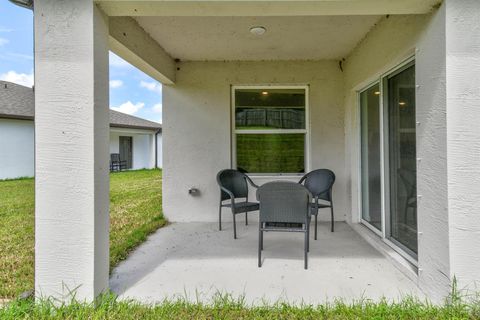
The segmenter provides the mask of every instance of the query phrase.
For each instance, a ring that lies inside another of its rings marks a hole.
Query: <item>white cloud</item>
[[[12,32],[13,30],[14,29],[3,27],[4,26],[0,26],[0,32],[9,33],[7,32]]]
[[[155,113],[160,113],[161,115],[162,111],[162,103],[157,103],[159,104],[155,104],[152,108],[152,111]]]
[[[117,107],[111,107],[111,109],[117,111],[128,114],[132,115],[136,113],[141,109],[143,108],[145,104],[142,102],[138,102],[134,104],[130,101],[128,101],[122,104]]]
[[[110,80],[109,83],[110,88],[115,89],[113,88],[118,88],[122,86],[123,86],[123,81],[121,80]]]
[[[0,74],[0,80],[8,81],[11,82],[30,87],[32,87],[34,83],[34,77],[33,72],[29,74],[22,73],[18,73],[15,71],[11,70],[6,73]]]
[[[127,67],[128,68],[132,67],[129,63],[118,56],[111,52],[109,52],[109,65],[115,67],[119,67],[123,68]]]
[[[0,38],[0,46],[2,46],[10,42],[9,41],[9,40],[5,38]]]
[[[162,85],[159,83],[155,82],[151,82],[141,81],[140,83],[140,87],[146,88],[147,90],[155,92],[159,94],[160,96],[162,93]]]
[[[152,119],[152,121],[156,121],[157,122],[162,123],[162,103],[156,103],[152,108],[152,110],[154,113],[159,115],[158,119]]]

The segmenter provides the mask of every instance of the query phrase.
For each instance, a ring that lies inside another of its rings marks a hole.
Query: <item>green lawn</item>
[[[141,170],[110,174],[110,262],[111,268],[127,256],[132,249],[145,240],[149,234],[166,224],[161,208],[162,199],[161,190],[162,175],[160,170]],[[17,180],[0,181],[0,298],[12,298],[25,291],[33,289],[34,275],[34,179],[19,179]]]
[[[234,300],[224,296],[209,304],[189,303],[180,300],[173,302],[165,301],[157,305],[144,305],[134,302],[118,302],[112,294],[99,299],[96,305],[75,303],[68,305],[56,305],[46,301],[35,304],[31,301],[16,301],[8,305],[3,310],[0,306],[0,319],[127,319],[243,319],[396,319],[480,319],[480,305],[474,301],[468,303],[461,299],[451,299],[442,305],[434,305],[411,298],[406,298],[402,301],[396,303],[384,301],[375,303],[365,300],[350,304],[339,302],[314,306],[310,305],[293,306],[288,304],[278,303],[273,305],[251,306],[246,305],[242,300]]]

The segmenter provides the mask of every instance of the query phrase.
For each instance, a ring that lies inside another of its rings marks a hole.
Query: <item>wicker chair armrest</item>
[[[254,183],[251,178],[247,175],[245,175],[245,178],[248,183],[253,187],[257,189],[260,187]]]
[[[232,205],[232,207],[235,203],[235,197],[233,193],[229,190],[221,186],[220,185],[220,189],[224,192],[227,193],[230,198]],[[225,200],[227,200],[226,198]]]
[[[307,177],[307,174],[306,174],[303,176],[302,177],[299,181],[298,183],[300,184],[304,184],[303,183]]]

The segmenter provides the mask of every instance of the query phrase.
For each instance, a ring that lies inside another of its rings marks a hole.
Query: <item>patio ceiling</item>
[[[358,16],[311,16],[305,17],[293,16],[271,17],[136,17],[137,22],[154,40],[160,44],[171,57],[183,60],[211,61],[226,60],[304,60],[341,59],[348,54],[382,16],[376,15]],[[263,26],[267,29],[266,33],[257,37],[248,31],[254,26]]]
[[[253,0],[146,0],[94,0],[108,16],[308,16],[331,15],[373,15],[396,14],[423,14],[429,12],[433,6],[438,5],[443,0]]]
[[[260,0],[256,1],[240,0],[152,0],[148,1],[132,0],[94,0],[104,13],[109,17],[110,49],[135,66],[164,84],[175,84],[176,68],[176,59],[196,61],[215,60],[304,60],[343,59],[368,32],[382,16],[396,14],[426,14],[443,0],[404,0],[400,1],[370,0],[308,0],[304,1],[282,0]],[[266,27],[268,31],[262,36],[256,37],[249,32],[250,27],[260,25]]]

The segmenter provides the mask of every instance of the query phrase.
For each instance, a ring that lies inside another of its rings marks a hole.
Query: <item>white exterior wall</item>
[[[110,131],[109,150],[110,153],[119,153],[119,139],[120,135],[123,135],[116,132],[114,132]]]
[[[154,153],[155,152],[154,147],[153,141],[154,137],[153,134],[148,135],[133,135],[133,158],[132,169],[154,168],[155,164]]]
[[[351,202],[351,222],[358,222],[360,214],[359,199],[359,129],[357,92],[409,57],[415,54],[416,66],[417,174],[418,214],[418,284],[432,299],[441,300],[448,294],[454,276],[458,278],[461,288],[472,288],[480,279],[479,265],[480,261],[480,222],[478,218],[479,178],[479,163],[477,155],[480,145],[479,118],[480,59],[478,52],[480,37],[472,38],[469,31],[480,28],[480,3],[476,1],[447,0],[441,7],[430,15],[416,16],[393,16],[380,22],[357,47],[347,59],[345,71],[346,144],[347,154],[346,170],[351,178],[348,189]]]
[[[359,222],[360,202],[359,195],[360,177],[359,164],[360,158],[359,121],[359,113],[357,97],[357,91],[362,89],[378,80],[382,74],[395,67],[411,56],[415,54],[415,48],[421,34],[429,20],[429,16],[423,15],[411,15],[407,16],[392,16],[385,18],[375,26],[347,58],[345,65],[345,123],[346,155],[347,159],[346,166],[348,180],[348,199],[351,212],[347,220],[355,223]]]
[[[0,180],[5,179],[14,179],[22,177],[34,177],[34,121],[28,120],[6,119],[0,119]],[[153,133],[134,134],[128,131],[123,133],[116,132],[110,129],[109,153],[119,153],[119,136],[133,136],[133,169],[150,169],[155,167],[155,151],[154,144],[155,142]],[[162,168],[162,138],[160,133],[157,140],[158,150],[158,167]]]
[[[452,279],[449,275],[450,270],[449,255],[448,198],[448,177],[447,173],[446,114],[445,73],[446,68],[445,51],[445,9],[443,5],[438,12],[434,15],[417,47],[416,61],[417,105],[416,115],[417,127],[417,187],[417,194],[421,197],[417,203],[419,239],[418,243],[419,259],[419,285],[435,298],[440,299],[449,291]]]
[[[215,178],[219,170],[231,167],[231,85],[259,85],[264,84],[309,85],[310,133],[311,145],[310,156],[311,168],[331,168],[337,177],[333,192],[337,220],[344,220],[347,207],[346,180],[344,166],[345,149],[344,144],[343,77],[337,61],[308,62],[304,61],[280,61],[278,62],[191,62],[181,63],[177,72],[177,80],[175,86],[164,86],[163,90],[163,140],[165,147],[163,185],[164,212],[170,221],[216,221],[218,217],[219,190]],[[187,190],[192,187],[200,189],[200,195],[194,197],[189,195]],[[271,178],[253,178],[260,184],[273,179],[286,179],[285,177]],[[321,217],[328,217],[328,210],[322,210]],[[231,215],[224,214],[225,220],[231,219]],[[294,177],[292,181],[298,181],[301,177]]]
[[[450,278],[456,277],[459,288],[463,288],[478,291],[480,279],[480,137],[480,2],[476,0],[447,0],[445,4],[446,74],[445,78],[440,77],[433,79],[437,85],[446,85],[447,146],[446,150],[448,181],[448,205]]]
[[[417,163],[417,194],[423,196],[418,205],[418,231],[423,234],[418,239],[418,276],[416,280],[422,289],[434,299],[442,299],[448,292],[450,283],[448,263],[448,218],[446,200],[446,173],[445,142],[445,114],[439,101],[442,101],[442,94],[437,89],[439,84],[431,79],[439,79],[445,64],[442,60],[442,31],[442,9],[430,15],[391,16],[382,20],[357,47],[347,59],[345,77],[346,138],[347,158],[346,167],[351,178],[349,188],[351,203],[351,222],[359,222],[360,214],[360,173],[359,108],[357,98],[357,91],[362,89],[410,57],[415,56],[416,62],[416,82],[421,85],[417,90],[416,102],[417,134],[417,157],[423,160]]]
[[[157,136],[157,167],[159,168],[163,168],[163,149],[162,151],[163,145],[163,141],[162,132],[159,132]]]
[[[34,122],[30,120],[0,119],[0,180],[5,179],[11,179],[21,177],[34,177]]]

